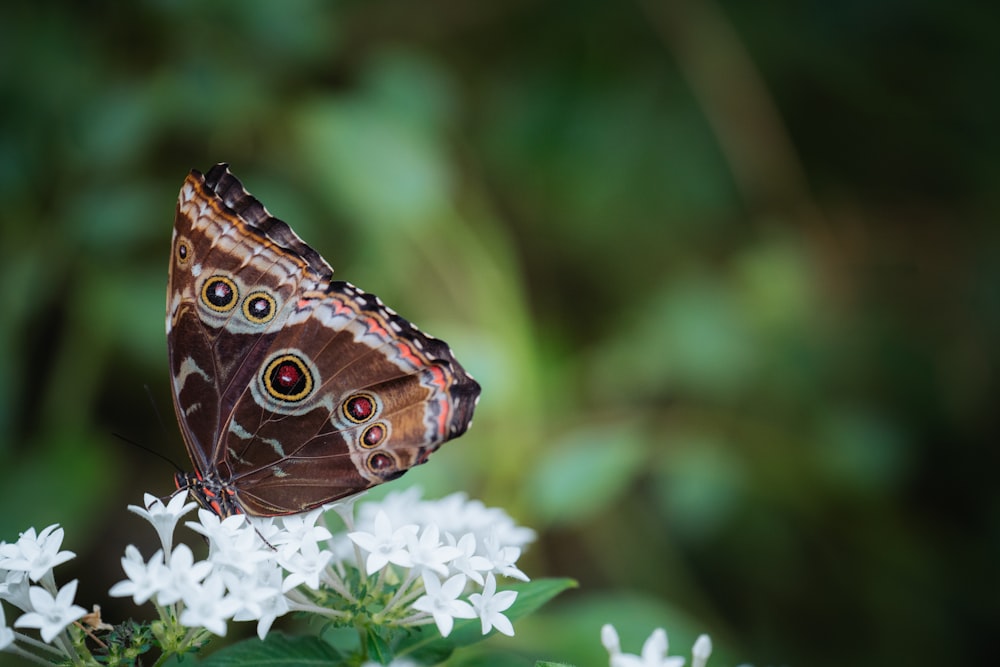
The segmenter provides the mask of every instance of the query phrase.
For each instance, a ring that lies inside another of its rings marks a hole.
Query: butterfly
[[[224,518],[236,514],[275,516],[303,512],[398,477],[422,462],[443,443],[464,433],[470,425],[481,387],[461,366],[446,343],[425,334],[373,296],[346,282],[332,280],[333,270],[317,251],[305,244],[286,223],[272,216],[222,163],[203,174],[193,169],[180,190],[174,225],[167,297],[166,328],[174,408],[194,471],[175,474],[178,490],[187,490],[199,504]]]

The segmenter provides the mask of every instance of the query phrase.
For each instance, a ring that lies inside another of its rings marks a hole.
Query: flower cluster
[[[34,628],[39,630],[44,643],[16,633],[7,625],[3,609],[0,605],[0,649],[29,657],[33,655],[15,644],[17,638],[52,657],[73,655],[72,640],[65,630],[69,625],[85,616],[86,610],[74,604],[78,580],[73,580],[61,588],[56,586],[53,568],[73,558],[74,552],[61,550],[64,532],[56,523],[37,533],[34,528],[24,531],[15,543],[0,542],[0,598],[23,612],[14,622],[15,628]]]
[[[434,501],[421,500],[419,488],[387,496],[381,503],[367,503],[360,507],[358,520],[345,537],[365,554],[364,571],[369,576],[390,565],[403,571],[396,575],[403,581],[379,613],[379,619],[390,624],[414,625],[432,618],[443,637],[449,635],[455,618],[480,618],[483,635],[494,628],[504,634],[513,635],[513,627],[503,612],[513,604],[517,594],[512,591],[497,592],[496,575],[528,581],[528,577],[515,566],[523,547],[535,539],[534,531],[516,525],[506,513],[497,508],[490,508],[459,493]],[[377,589],[388,580],[380,576],[371,595],[376,598],[385,594]],[[412,600],[411,609],[421,613],[414,615],[406,610],[406,603]],[[460,597],[470,589],[478,589],[464,600]],[[341,541],[341,552],[347,546]]]
[[[130,596],[139,604],[152,600],[165,619],[175,615],[181,625],[225,635],[227,620],[256,620],[258,635],[263,639],[276,617],[295,610],[319,614],[343,625],[414,626],[435,623],[443,637],[450,633],[457,618],[479,618],[484,635],[494,628],[511,636],[514,627],[503,613],[515,602],[515,591],[497,591],[496,575],[528,580],[515,565],[523,546],[535,538],[532,531],[518,527],[502,510],[486,507],[457,493],[438,501],[421,501],[418,489],[390,495],[380,503],[365,503],[354,520],[354,500],[331,505],[349,530],[335,536],[317,521],[323,511],[272,519],[249,519],[241,514],[222,520],[207,510],[199,510],[199,521],[185,524],[206,537],[209,543],[208,559],[196,562],[189,547],[183,543],[171,549],[174,524],[194,506],[178,494],[166,505],[147,494],[145,508],[129,507],[156,526],[163,547],[145,561],[135,547],[129,546],[121,563],[128,579],[113,586],[112,596]]]
[[[281,564],[290,560],[301,562],[303,553],[318,551],[317,542],[332,537],[328,529],[315,525],[319,512],[288,520],[289,527],[280,529],[272,523],[256,529],[243,514],[222,519],[207,510],[199,510],[197,522],[185,522],[188,527],[204,536],[209,544],[208,559],[197,561],[190,547],[183,543],[173,547],[173,533],[178,520],[197,506],[178,493],[166,504],[150,494],[145,494],[145,507],[129,506],[130,510],[148,520],[157,531],[162,546],[148,559],[144,559],[136,547],[129,545],[121,562],[127,579],[113,586],[109,593],[115,597],[132,597],[137,604],[154,603],[163,620],[177,619],[182,626],[205,629],[216,635],[225,635],[228,620],[257,620],[258,635],[263,638],[276,618],[291,609],[283,587],[286,577]],[[173,638],[162,630],[160,640],[173,650],[184,650],[184,645],[173,646]],[[267,551],[261,536],[269,535],[280,547]],[[303,577],[303,567],[293,567],[294,576]]]
[[[435,501],[422,500],[414,489],[361,505],[355,518],[355,498],[304,514],[268,519],[233,516],[223,519],[203,508],[186,526],[208,540],[208,555],[200,560],[186,543],[173,544],[178,521],[197,507],[180,493],[166,503],[146,493],[143,506],[128,507],[153,525],[161,546],[148,559],[130,544],[120,562],[127,578],[111,587],[110,596],[131,598],[138,604],[153,603],[160,620],[131,630],[147,642],[133,654],[147,650],[151,636],[164,654],[182,654],[198,648],[213,635],[225,636],[229,621],[256,621],[259,638],[264,639],[276,618],[292,611],[309,612],[340,625],[378,632],[434,624],[443,637],[453,630],[455,619],[478,619],[484,635],[494,629],[511,636],[514,627],[504,613],[515,603],[516,591],[498,591],[497,577],[529,579],[515,564],[523,547],[534,539],[534,532],[517,526],[504,512],[457,494]],[[8,629],[0,606],[0,648],[33,658],[77,655],[81,651],[86,611],[73,603],[77,581],[57,588],[52,569],[75,555],[60,549],[64,531],[55,524],[37,534],[30,528],[13,544],[0,543],[0,598],[24,611],[13,626],[39,629],[43,643]],[[333,535],[320,519],[326,509],[338,514],[346,529]],[[31,646],[37,654],[22,650],[18,643]]]
[[[666,632],[661,628],[656,629],[645,641],[640,655],[622,653],[618,635],[613,625],[607,624],[601,628],[601,641],[610,654],[609,667],[684,667],[685,659],[681,657],[667,657],[668,641]],[[708,635],[702,634],[697,639],[692,649],[692,658],[691,667],[705,667],[712,650],[712,644]]]

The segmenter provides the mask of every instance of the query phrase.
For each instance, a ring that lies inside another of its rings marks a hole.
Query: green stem
[[[343,579],[334,571],[332,567],[328,567],[325,572],[324,581],[339,595],[353,604],[357,604],[358,600],[354,594],[347,586]]]
[[[16,644],[13,644],[4,649],[4,652],[13,654],[23,658],[28,661],[41,665],[51,665],[52,663],[33,653],[22,648]]]
[[[49,644],[19,632],[15,632],[15,636],[16,640],[30,645],[35,648],[42,649],[57,655],[62,655],[63,652]]]
[[[407,571],[406,577],[390,600],[386,604],[382,610],[380,616],[388,613],[395,604],[402,598],[404,593],[408,592],[407,590],[416,579],[416,567]],[[383,569],[383,573],[388,567]]]

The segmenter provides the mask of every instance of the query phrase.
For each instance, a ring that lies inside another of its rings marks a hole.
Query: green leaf
[[[544,661],[538,661],[535,663],[535,667],[573,667],[573,665],[567,663]]]
[[[330,98],[302,107],[294,123],[301,148],[307,162],[314,167],[323,191],[334,206],[346,206],[350,215],[385,233],[397,233],[413,225],[417,228],[446,213],[452,178],[443,151],[434,134],[425,127],[415,125],[381,100],[363,96],[349,99]]]
[[[372,660],[380,664],[387,664],[392,659],[392,650],[387,643],[384,637],[378,632],[379,628],[371,628],[365,634],[365,643],[367,650],[366,654]]]
[[[613,504],[614,499],[628,491],[637,475],[643,473],[646,462],[643,440],[635,427],[628,423],[598,428],[590,425],[568,434],[558,442],[548,447],[528,476],[526,484],[534,511],[546,522],[552,524],[564,524],[581,523]],[[579,489],[586,489],[587,493],[581,494]]]
[[[397,646],[396,656],[411,654],[416,661],[428,664],[445,659],[456,648],[473,644],[485,638],[481,631],[481,623],[478,619],[457,619],[453,630],[448,637],[441,637],[433,626],[429,626],[424,633],[412,636]],[[577,583],[571,579],[543,579],[504,587],[504,590],[515,590],[518,594],[515,603],[504,614],[513,621],[532,613],[560,593],[568,589],[577,587]]]
[[[331,645],[318,638],[309,636],[293,637],[278,633],[271,633],[263,641],[256,639],[246,640],[220,650],[198,662],[199,667],[240,667],[251,664],[261,666],[273,667],[321,665],[328,667],[344,664],[344,657]]]

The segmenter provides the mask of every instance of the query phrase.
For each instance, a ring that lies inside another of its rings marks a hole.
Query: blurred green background
[[[517,638],[490,640],[488,656],[459,655],[454,664],[529,664],[535,658],[607,665],[598,627],[614,622],[630,652],[657,626],[667,627],[674,650],[685,655],[698,632],[710,632],[718,649],[710,665],[984,665],[998,620],[997,335],[1000,324],[1000,146],[995,5],[966,2],[602,2],[594,1],[148,2],[6,2],[0,10],[0,282],[6,291],[0,336],[0,539],[60,521],[78,558],[57,572],[61,583],[80,576],[79,604],[102,604],[107,621],[148,613],[106,596],[128,542],[152,551],[152,531],[124,509],[145,491],[168,494],[172,467],[113,436],[117,432],[188,465],[169,397],[163,319],[169,243],[176,194],[188,170],[227,161],[248,188],[350,279],[448,343],[485,388],[473,430],[396,484],[418,481],[433,496],[463,489],[540,530],[540,540],[521,564],[532,576],[574,576],[582,586],[517,626]]]

